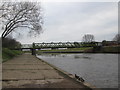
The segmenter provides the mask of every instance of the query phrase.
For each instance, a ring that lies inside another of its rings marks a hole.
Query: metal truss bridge
[[[100,46],[101,44],[101,42],[93,42],[89,43],[77,42],[60,42],[56,43],[58,42],[44,43],[45,42],[41,43],[34,43],[34,49],[42,49],[49,48],[53,49],[62,48],[76,48],[85,47],[89,47]],[[21,48],[22,49],[32,49],[33,48],[33,44],[23,44]]]

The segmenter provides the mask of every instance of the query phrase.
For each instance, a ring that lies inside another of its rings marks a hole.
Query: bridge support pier
[[[57,50],[59,48],[50,48],[53,50]]]
[[[35,43],[34,42],[32,46],[33,48],[31,49],[32,55],[36,55]]]

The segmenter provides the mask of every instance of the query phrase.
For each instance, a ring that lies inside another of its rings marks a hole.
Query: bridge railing
[[[51,42],[53,43],[35,43],[35,48],[74,48],[87,47],[92,47],[97,46],[101,43],[97,42],[86,43],[80,42],[69,42],[61,43],[63,42],[55,43]]]

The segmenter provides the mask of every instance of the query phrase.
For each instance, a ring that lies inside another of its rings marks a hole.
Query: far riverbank
[[[45,50],[38,50],[37,52],[38,54],[45,53],[114,53],[112,54],[116,53],[120,53],[120,46],[102,46],[104,47],[100,47],[98,48],[97,46],[97,49],[93,47],[89,47],[75,48],[63,49],[59,49]]]

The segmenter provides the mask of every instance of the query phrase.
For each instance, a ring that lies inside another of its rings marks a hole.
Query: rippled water
[[[99,88],[117,88],[118,86],[118,54],[56,54],[58,55],[52,54],[48,54],[44,55],[38,55],[38,57],[64,70],[72,74],[76,74],[84,78],[86,82],[87,82]]]

